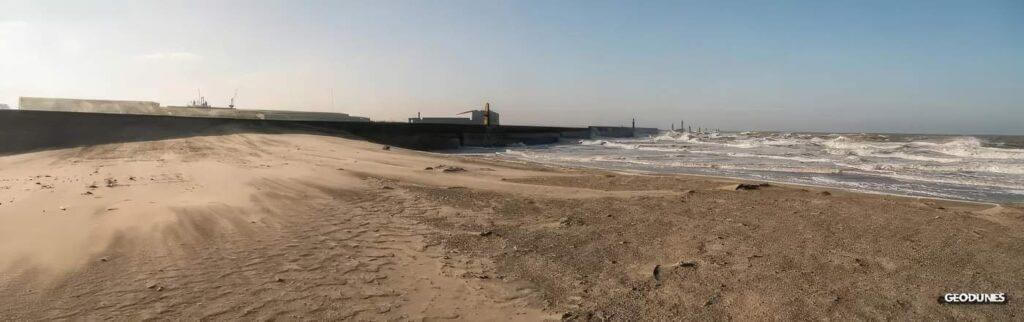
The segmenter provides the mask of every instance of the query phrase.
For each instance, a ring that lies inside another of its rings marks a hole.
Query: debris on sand
[[[655,281],[661,281],[663,273],[679,268],[693,268],[697,266],[697,262],[692,260],[685,260],[673,265],[666,265],[656,264],[653,269],[652,276]]]
[[[686,198],[697,193],[693,190],[684,190],[681,195],[680,197],[684,203],[688,198]]]
[[[564,321],[607,321],[611,320],[612,315],[607,314],[602,311],[596,311],[592,312],[579,313],[571,312],[567,312],[562,315],[561,320]]]
[[[823,191],[819,193],[820,195],[825,196],[829,196],[832,194],[828,191]]]
[[[559,219],[559,225],[565,227],[571,226],[575,224],[580,224],[580,222],[569,217],[563,217]]]
[[[480,234],[478,236],[485,237],[489,236],[493,234],[493,231],[489,230],[478,233]]]
[[[392,148],[391,147],[386,145],[382,147],[382,150],[388,151]]]
[[[109,187],[114,187],[118,185],[118,183],[117,179],[111,178],[106,178],[105,181],[106,186]]]
[[[704,304],[705,308],[707,306],[710,306],[718,302],[719,300],[719,295],[715,294],[717,295],[713,295],[706,300]]]
[[[749,184],[741,183],[739,184],[732,184],[719,187],[718,189],[723,190],[728,190],[732,191],[737,190],[756,190],[762,187],[766,187],[771,185],[767,183],[755,184]]]
[[[454,172],[461,172],[468,171],[462,167],[443,165],[444,164],[432,167],[427,167],[423,170],[441,170],[441,171],[449,173]]]
[[[106,262],[109,261],[109,258],[107,257],[102,257],[98,259],[102,262]]]

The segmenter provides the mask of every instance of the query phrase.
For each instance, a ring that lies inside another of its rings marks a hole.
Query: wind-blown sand
[[[775,185],[745,192],[717,189],[730,181],[695,176],[646,176],[557,168],[411,151],[350,139],[312,134],[242,134],[226,131],[221,135],[91,146],[0,157],[0,319],[207,319],[508,320],[578,319],[585,320],[772,319],[1021,319],[1022,307],[1015,297],[1024,295],[1024,210],[1014,205],[994,206],[866,194]],[[950,292],[1007,292],[1011,298],[1007,305],[949,305],[936,302],[941,293]]]

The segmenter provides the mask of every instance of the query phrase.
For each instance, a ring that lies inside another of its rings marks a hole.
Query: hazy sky
[[[696,125],[732,129],[994,133],[1024,134],[1024,1],[480,1],[113,1],[0,1],[0,102],[15,106],[19,96],[33,96],[152,100],[167,105],[185,105],[199,88],[212,104],[225,106],[237,87],[239,107],[347,112],[383,120],[403,120],[421,111],[426,116],[452,115],[490,101],[504,123],[560,125],[625,124],[635,115],[639,125],[665,128],[682,118]]]

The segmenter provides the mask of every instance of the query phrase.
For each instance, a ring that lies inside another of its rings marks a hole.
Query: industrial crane
[[[485,107],[483,117],[483,125],[488,126],[490,125],[490,109],[489,102],[485,103]],[[468,111],[462,112],[455,115],[461,115],[474,112],[474,110],[470,110]]]

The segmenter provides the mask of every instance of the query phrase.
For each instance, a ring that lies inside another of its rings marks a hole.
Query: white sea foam
[[[942,144],[935,145],[931,145],[932,149],[938,152],[950,155],[964,157],[988,159],[1009,159],[1024,160],[1024,150],[1014,149],[983,147],[979,139],[971,137],[969,138],[962,138]]]
[[[642,171],[718,173],[725,175],[819,184],[821,180],[832,180],[831,185],[875,191],[903,193],[907,191],[931,196],[964,194],[985,196],[1002,193],[1003,198],[1024,201],[1016,191],[1024,190],[1024,150],[1011,148],[1003,142],[990,142],[974,137],[876,135],[858,134],[838,134],[760,133],[756,132],[703,134],[672,132],[663,132],[650,137],[618,139],[582,140],[575,144],[548,146],[543,148],[517,147],[500,154],[509,157],[564,164],[631,169]],[[821,174],[812,178],[808,174]]]

